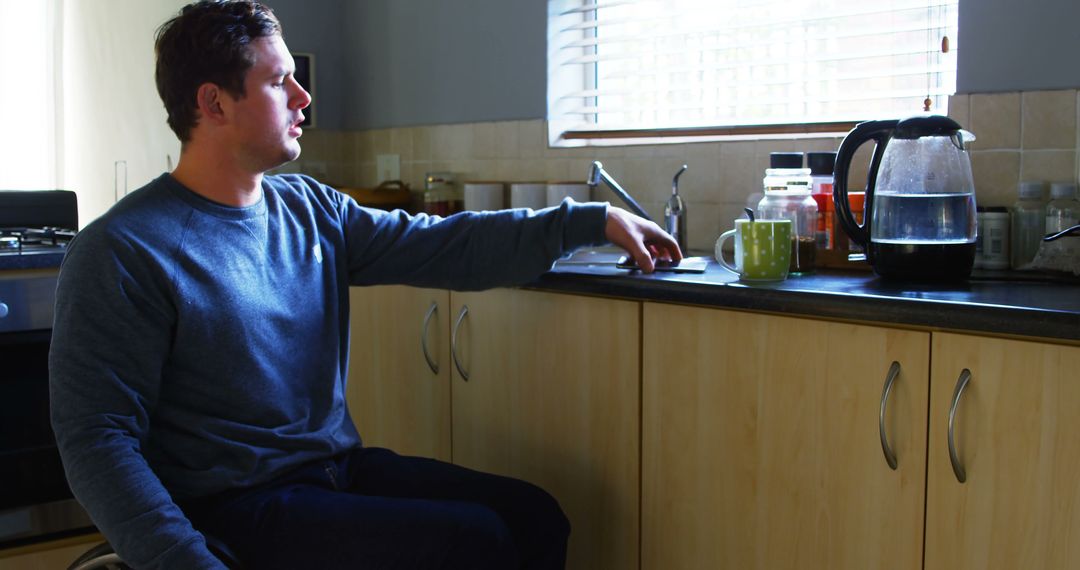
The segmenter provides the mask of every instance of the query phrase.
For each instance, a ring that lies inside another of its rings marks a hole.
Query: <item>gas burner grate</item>
[[[43,227],[39,228],[0,228],[0,254],[46,253],[61,252],[65,250],[67,245],[77,232],[73,230],[55,227]]]

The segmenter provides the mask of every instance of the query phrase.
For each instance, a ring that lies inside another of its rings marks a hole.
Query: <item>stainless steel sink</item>
[[[552,271],[563,273],[575,273],[591,275],[629,275],[630,270],[617,268],[616,264],[627,254],[617,247],[601,247],[599,248],[581,249],[559,259],[553,266]]]

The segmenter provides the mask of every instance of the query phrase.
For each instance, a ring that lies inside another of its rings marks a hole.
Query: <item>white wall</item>
[[[134,190],[167,170],[167,154],[176,164],[179,154],[179,142],[166,124],[166,113],[155,88],[153,40],[157,27],[176,13],[188,2],[182,0],[111,0],[105,2],[69,1],[64,3],[63,138],[61,188],[77,191],[79,201],[80,225],[84,226],[114,204],[114,163],[127,161],[127,190]]]

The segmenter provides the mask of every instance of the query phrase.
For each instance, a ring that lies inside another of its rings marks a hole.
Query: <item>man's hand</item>
[[[644,273],[652,273],[655,269],[655,259],[661,259],[678,263],[684,257],[676,241],[656,224],[617,207],[609,206],[605,230],[605,236],[607,240],[627,251]]]

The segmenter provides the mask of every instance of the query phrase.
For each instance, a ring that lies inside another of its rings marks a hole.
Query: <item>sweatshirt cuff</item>
[[[587,203],[575,203],[568,200],[567,221],[564,232],[564,244],[566,252],[585,246],[593,246],[608,244],[605,234],[608,204],[591,202]]]

